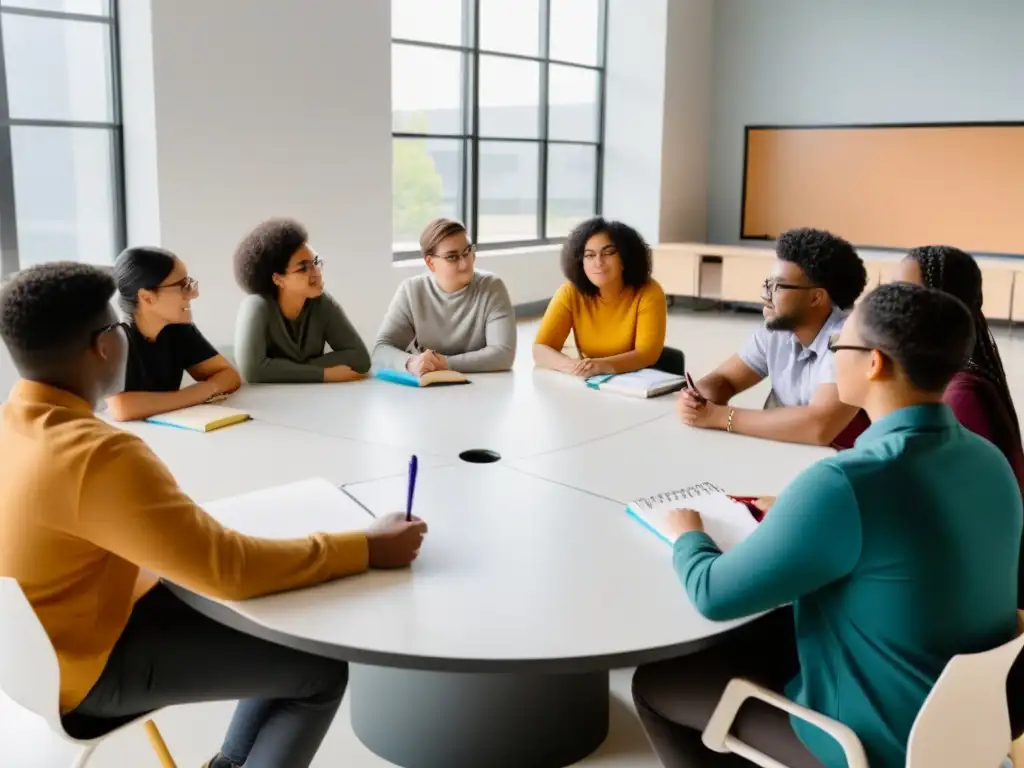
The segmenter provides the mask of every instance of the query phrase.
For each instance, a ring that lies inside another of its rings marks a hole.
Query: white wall
[[[709,192],[709,239],[714,242],[738,241],[742,187],[744,126],[750,124],[845,123],[1024,120],[1024,46],[1020,45],[1024,22],[1024,3],[1016,0],[774,0],[716,0],[714,27],[713,124]]]

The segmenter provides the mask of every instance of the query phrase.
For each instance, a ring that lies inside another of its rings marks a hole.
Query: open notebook
[[[418,377],[409,372],[390,369],[378,369],[373,373],[376,378],[393,383],[416,387],[468,384],[470,380],[461,373],[451,370],[443,370],[430,372]]]
[[[730,498],[723,490],[714,484],[705,482],[685,488],[632,501],[627,507],[627,512],[661,539],[670,544],[674,543],[674,537],[667,530],[664,524],[666,514],[671,510],[682,508],[692,509],[700,513],[706,532],[724,552],[749,535],[758,525],[747,506]]]
[[[210,404],[199,405],[149,417],[146,422],[200,432],[208,432],[249,420],[249,414],[240,410],[220,405]]]
[[[624,374],[607,374],[590,377],[586,381],[586,385],[591,388],[639,398],[651,398],[682,389],[685,385],[685,377],[667,373],[655,369],[647,368]]]

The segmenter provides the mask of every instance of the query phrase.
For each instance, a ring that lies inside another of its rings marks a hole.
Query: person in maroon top
[[[950,246],[923,246],[911,250],[899,265],[896,279],[937,289],[957,297],[966,304],[973,316],[976,334],[975,347],[964,369],[956,375],[946,389],[944,400],[951,408],[962,425],[996,445],[1007,459],[1024,494],[1024,451],[1019,423],[998,349],[982,311],[982,277],[980,269],[972,256],[961,250]],[[1024,556],[1018,582],[1018,606],[1024,609]]]

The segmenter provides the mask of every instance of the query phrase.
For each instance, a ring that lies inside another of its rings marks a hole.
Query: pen
[[[703,404],[707,402],[706,398],[698,390],[689,372],[686,372],[684,375],[687,383],[687,387],[698,401],[699,403]]]
[[[412,515],[413,500],[414,496],[418,469],[418,458],[414,455],[410,458],[408,473],[407,501],[406,510],[406,521],[411,521]]]

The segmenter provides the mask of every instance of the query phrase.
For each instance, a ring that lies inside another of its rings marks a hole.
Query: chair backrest
[[[11,578],[0,578],[0,690],[17,705],[42,717],[57,734],[65,736],[59,715],[60,672],[56,653],[46,632],[17,581]]]
[[[1000,646],[981,653],[954,656],[944,669],[917,716],[910,734],[908,744],[907,768],[938,768],[942,766],[976,766],[980,768],[998,768],[1007,755],[1011,739],[1011,732],[1006,694],[1006,681],[1011,667],[1024,646],[1024,634]]]

